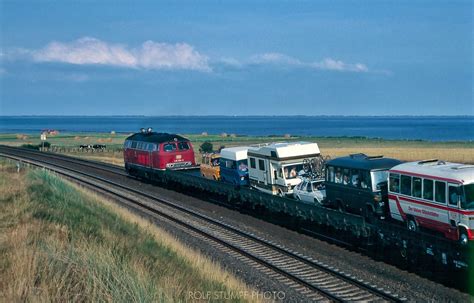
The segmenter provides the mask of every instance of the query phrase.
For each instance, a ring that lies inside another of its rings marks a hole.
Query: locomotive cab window
[[[171,152],[176,150],[176,145],[173,143],[168,143],[163,145],[163,150],[166,152]]]
[[[181,150],[189,150],[189,144],[186,142],[181,142],[179,143],[178,144],[178,149]]]

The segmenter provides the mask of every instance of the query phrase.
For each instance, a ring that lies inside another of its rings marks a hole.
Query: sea
[[[229,134],[255,136],[280,136],[284,135],[330,137],[357,137],[410,140],[439,141],[474,141],[474,116],[0,116],[0,133],[20,133],[29,134],[38,133],[46,129],[53,129],[62,132],[107,132],[126,133],[135,132],[142,128],[152,127],[154,131],[184,134],[200,134],[204,132],[211,134]]]

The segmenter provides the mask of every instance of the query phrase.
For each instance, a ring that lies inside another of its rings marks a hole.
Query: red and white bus
[[[470,240],[474,240],[474,166],[456,163],[452,163],[436,160],[428,160],[424,161],[404,163],[393,167],[389,172],[389,206],[391,217],[397,220],[406,222],[408,230],[416,231],[421,227],[440,232],[447,238],[458,241],[462,244],[467,244]]]

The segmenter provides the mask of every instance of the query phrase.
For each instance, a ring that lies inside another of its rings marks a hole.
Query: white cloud
[[[328,57],[318,61],[305,61],[277,52],[271,52],[253,55],[246,59],[239,60],[231,57],[225,57],[212,60],[195,50],[193,46],[183,43],[172,44],[146,41],[140,46],[133,48],[123,44],[110,43],[91,37],[84,37],[70,42],[51,42],[41,49],[31,50],[20,48],[10,49],[6,51],[0,50],[0,59],[31,59],[37,62],[59,62],[78,65],[97,65],[116,66],[137,69],[164,70],[191,70],[205,72],[212,72],[212,66],[218,68],[219,66],[240,69],[257,65],[290,68],[301,68],[331,71],[364,73],[368,72],[390,74],[390,71],[382,71],[370,70],[364,63],[349,63]]]
[[[262,54],[254,55],[249,61],[250,63],[255,64],[272,64],[297,65],[303,65],[303,63],[299,60],[281,53],[266,53]]]
[[[269,64],[287,66],[302,67],[315,69],[322,70],[326,70],[346,72],[369,72],[368,68],[365,64],[359,63],[352,64],[330,58],[326,58],[321,61],[317,62],[305,62],[296,58],[284,54],[278,53],[265,53],[253,56],[248,62],[251,64]]]
[[[208,58],[198,52],[191,46],[185,43],[170,44],[147,41],[137,48],[129,48],[125,45],[108,43],[95,38],[88,37],[84,37],[71,42],[51,42],[42,49],[30,51],[33,60],[40,62],[59,62],[80,65],[86,65],[90,64],[150,69],[175,69],[205,71],[212,70],[208,64]]]

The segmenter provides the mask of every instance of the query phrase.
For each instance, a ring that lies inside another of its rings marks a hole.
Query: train
[[[383,241],[394,241],[398,246],[421,245],[429,252],[439,249],[441,261],[445,263],[448,255],[453,259],[462,259],[459,252],[463,246],[471,246],[474,241],[474,166],[433,160],[428,160],[404,163],[400,160],[362,154],[355,154],[337,158],[324,162],[317,143],[307,142],[288,142],[261,144],[255,146],[223,148],[221,154],[205,154],[204,174],[185,174],[183,170],[198,169],[192,144],[188,139],[176,134],[156,133],[149,128],[126,138],[124,145],[125,169],[129,174],[183,187],[196,189],[226,198],[230,203],[256,209],[261,207],[339,229],[347,230],[358,237],[383,237]],[[319,198],[312,203],[301,199],[291,199],[297,191],[302,192],[302,183],[321,179]],[[455,265],[466,264],[466,259],[456,260]],[[312,169],[314,163],[319,163],[319,172]],[[402,239],[419,239],[407,242]],[[431,243],[437,243],[437,248],[432,247]]]

